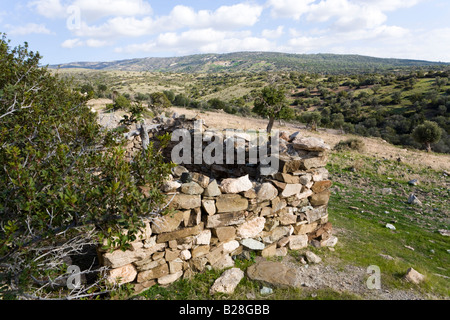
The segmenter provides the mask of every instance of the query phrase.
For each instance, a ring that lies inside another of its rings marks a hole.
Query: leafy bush
[[[352,150],[360,152],[363,152],[365,148],[364,142],[360,139],[355,138],[351,138],[344,141],[340,141],[334,148],[334,150],[341,151],[345,151]]]
[[[58,295],[63,297],[67,276],[67,266],[64,259],[73,254],[81,254],[84,245],[106,244],[105,249],[127,248],[144,224],[142,219],[157,215],[165,200],[159,189],[164,180],[170,173],[171,164],[164,163],[161,151],[150,147],[137,155],[132,162],[126,161],[123,136],[116,132],[102,130],[95,116],[85,104],[86,98],[77,91],[72,90],[68,83],[54,76],[45,68],[39,67],[40,54],[29,51],[27,44],[12,49],[3,35],[0,41],[0,161],[2,167],[0,174],[0,227],[0,296],[7,297],[47,298],[57,291]],[[96,294],[107,291],[104,282],[98,282],[98,286],[83,287],[71,293],[79,296]],[[141,188],[148,190],[145,196]],[[162,141],[168,143],[167,136]]]

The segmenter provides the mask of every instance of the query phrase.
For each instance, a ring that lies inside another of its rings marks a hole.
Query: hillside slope
[[[422,67],[430,67],[444,65],[444,63],[415,60],[378,58],[356,55],[316,54],[293,54],[270,52],[239,52],[224,54],[200,54],[180,57],[158,58],[153,57],[132,59],[108,62],[76,62],[49,66],[53,68],[82,68],[100,70],[147,71],[158,72],[174,72],[193,73],[216,72],[242,72],[281,71],[292,71],[313,72],[329,74],[339,73],[344,74],[380,72],[401,68]]]

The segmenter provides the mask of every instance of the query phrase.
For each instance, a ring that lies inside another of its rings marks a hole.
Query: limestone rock
[[[245,220],[245,215],[244,211],[241,211],[237,212],[221,213],[206,217],[206,228],[216,228],[229,226],[242,224]]]
[[[306,258],[309,263],[319,264],[322,260],[321,258],[312,252],[311,251],[307,251],[305,254]]]
[[[229,254],[223,254],[218,261],[217,261],[211,265],[212,268],[218,270],[220,270],[225,269],[230,267],[234,267],[234,261]]]
[[[235,239],[236,235],[236,228],[232,226],[224,226],[226,227],[222,227],[214,228],[213,231],[214,235],[217,237],[220,242],[224,242],[229,241]]]
[[[235,212],[245,210],[247,210],[248,206],[248,200],[245,198],[237,194],[222,194],[221,196],[217,197],[216,203],[217,211],[218,213],[231,212]]]
[[[220,185],[220,190],[224,193],[233,194],[247,191],[253,187],[252,183],[249,179],[249,175],[246,175],[239,178],[228,178],[223,180]]]
[[[182,229],[171,232],[159,234],[157,238],[157,243],[161,243],[171,241],[169,240],[174,240],[182,238],[185,238],[189,236],[198,234],[202,229],[203,231],[204,225],[202,221],[201,223],[196,226]]]
[[[208,200],[202,200],[202,207],[206,212],[209,215],[213,215],[216,213],[216,209],[215,200],[210,200],[206,199]]]
[[[285,199],[280,199],[279,197],[275,197],[277,198],[273,199],[271,203],[272,207],[272,213],[276,213],[278,212],[287,206],[287,203]]]
[[[171,169],[173,175],[177,177],[181,177],[181,175],[185,172],[189,172],[185,167],[181,166],[177,166],[173,168],[172,167],[172,171]]]
[[[277,247],[277,243],[274,243],[270,245],[265,247],[262,251],[261,254],[261,256],[265,258],[269,258],[275,256],[276,256],[277,250],[276,252]]]
[[[192,249],[192,253],[191,251],[192,257],[194,259],[203,256],[209,253],[210,249],[210,246],[208,245],[200,245]]]
[[[163,192],[173,192],[177,190],[177,189],[181,187],[181,183],[180,183],[176,181],[169,180],[164,183],[161,188]]]
[[[308,158],[302,159],[301,163],[299,167],[302,169],[309,170],[309,169],[320,168],[326,166],[328,160],[328,156],[327,155],[323,155],[321,156]]]
[[[417,197],[415,194],[411,194],[408,199],[408,203],[410,204],[419,205],[419,206],[423,204],[422,203]]]
[[[316,207],[319,206],[327,205],[330,197],[330,192],[329,190],[325,190],[325,191],[318,193],[314,194],[310,197],[310,201],[311,205]]]
[[[173,213],[168,213],[167,215],[160,217],[155,218],[152,223],[152,231],[154,234],[158,234],[166,232],[170,232],[176,230],[179,226],[184,217],[183,212],[181,211],[177,211]]]
[[[303,184],[301,185],[305,185],[309,184],[313,177],[312,175],[308,173],[308,174],[303,175],[299,177],[299,183]]]
[[[264,228],[266,220],[264,217],[256,217],[241,224],[237,229],[237,236],[243,238],[250,238],[254,237],[260,233]]]
[[[146,249],[141,249],[136,251],[127,250],[129,251],[116,250],[112,252],[107,252],[102,256],[103,264],[114,269],[121,267],[134,262],[140,260],[148,259],[154,252],[150,251]]]
[[[159,278],[158,279],[157,281],[159,285],[167,285],[174,282],[180,278],[183,274],[183,271],[178,271],[178,272],[171,274],[166,275]]]
[[[318,151],[329,151],[331,150],[330,146],[326,144],[323,140],[323,139],[315,137],[302,137],[298,134],[291,142],[294,148],[295,149],[299,150]]]
[[[268,200],[270,201],[274,199],[278,195],[278,191],[272,184],[267,182],[268,183],[263,183],[259,188],[256,195],[256,199],[260,202],[266,201]]]
[[[209,197],[215,197],[221,195],[221,192],[218,185],[216,180],[214,178],[205,189],[203,193],[204,196]]]
[[[190,250],[186,249],[185,249],[180,252],[180,258],[183,260],[187,260],[191,259],[192,256]]]
[[[291,235],[291,229],[287,226],[279,226],[281,227],[276,227],[265,236],[263,237],[263,241],[267,243],[273,243],[278,241],[284,237]]]
[[[409,268],[406,273],[405,278],[406,280],[415,284],[418,284],[424,281],[425,280],[425,276],[422,274],[421,274],[414,269],[413,268]]]
[[[245,247],[251,250],[262,250],[266,247],[265,246],[263,243],[251,238],[247,238],[240,241],[240,243]]]
[[[201,196],[199,195],[178,194],[174,196],[173,197],[169,195],[167,198],[167,201],[171,201],[168,208],[172,208],[176,210],[179,209],[190,209],[197,208],[201,206]]]
[[[198,245],[209,245],[211,241],[211,230],[207,229],[202,231],[197,235],[195,237],[195,244]]]
[[[281,211],[279,214],[279,220],[281,225],[288,225],[295,224],[297,221],[297,214],[296,216],[292,209],[292,207],[288,207],[281,210]]]
[[[247,274],[250,279],[260,281],[264,283],[284,288],[296,286],[296,269],[289,267],[285,265],[280,262],[269,261],[265,260],[261,260],[247,268]]]
[[[276,179],[285,183],[294,184],[296,184],[300,183],[300,178],[299,176],[295,176],[290,174],[278,172],[275,176]]]
[[[169,274],[169,268],[167,262],[163,264],[150,270],[144,271],[139,273],[137,277],[137,282],[139,283],[144,282],[150,280],[159,278]]]
[[[238,241],[234,240],[230,240],[230,241],[223,243],[222,247],[223,249],[223,253],[228,254],[226,253],[230,253],[237,249],[239,246],[240,245]]]
[[[292,250],[297,250],[305,248],[308,246],[308,236],[306,235],[291,235],[289,238],[289,249]]]
[[[286,184],[286,186],[284,190],[282,192],[280,196],[283,198],[286,198],[294,195],[300,193],[303,187],[303,185],[301,184]]]
[[[212,295],[216,293],[232,294],[239,283],[244,277],[244,273],[241,269],[237,268],[232,268],[223,272],[223,274],[215,281],[213,285],[210,289],[210,294]]]
[[[310,223],[310,224],[320,219],[328,214],[326,206],[319,206],[321,207],[311,208],[306,209],[305,212],[307,219],[308,223]]]
[[[298,235],[301,234],[306,234],[315,231],[315,230],[318,226],[318,224],[319,223],[315,222],[310,224],[309,223],[303,224],[298,225],[294,227],[294,234]]]
[[[330,180],[322,180],[324,181],[319,181],[315,182],[311,189],[314,193],[319,193],[329,189],[331,187],[332,183]]]
[[[312,175],[312,180],[315,182],[319,181],[326,180],[329,178],[329,172],[326,168],[322,167],[321,168],[317,168],[313,170]]]
[[[169,262],[168,261],[169,267],[169,271],[171,274],[176,273],[180,271],[182,271],[184,262],[180,258],[176,258],[176,259]]]
[[[188,183],[183,183],[181,186],[181,192],[185,194],[192,195],[199,195],[203,193],[204,191],[204,189],[197,183],[193,181]]]
[[[210,178],[207,176],[200,173],[192,172],[191,174],[191,178],[193,182],[197,183],[200,187],[204,189],[205,188],[210,184]]]
[[[157,284],[157,281],[153,280],[149,280],[144,282],[135,284],[134,288],[134,292],[135,294],[139,294],[143,292],[149,288]]]
[[[122,284],[132,282],[134,281],[137,275],[137,271],[135,267],[131,264],[130,264],[114,269],[110,270],[108,276],[107,281],[111,283],[117,283],[115,282]]]

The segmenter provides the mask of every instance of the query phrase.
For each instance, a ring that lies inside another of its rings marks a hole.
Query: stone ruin
[[[239,163],[237,155],[233,162],[225,161],[221,164],[195,161],[175,167],[169,180],[165,182],[162,190],[166,195],[170,213],[146,221],[146,228],[128,251],[99,252],[101,264],[110,267],[109,280],[135,284],[135,291],[139,293],[156,284],[165,285],[182,278],[188,278],[206,268],[224,269],[234,266],[234,259],[238,256],[248,257],[251,250],[265,258],[286,256],[289,250],[300,250],[310,245],[315,247],[334,246],[338,239],[332,235],[332,227],[328,219],[328,205],[331,183],[326,166],[330,149],[321,139],[303,136],[299,131],[289,136],[286,132],[279,132],[276,137],[279,141],[276,170],[263,174],[264,165],[248,162],[252,145],[249,133],[233,131],[228,138],[237,154],[239,147],[246,164]],[[211,141],[208,137],[223,131],[208,128],[202,120],[178,117],[154,119],[155,123],[147,127],[151,140],[157,142],[156,136],[166,133],[172,133],[181,128],[193,138],[195,122],[200,123],[203,136],[201,147],[203,151]],[[129,159],[142,148],[140,137],[137,133],[128,135],[129,142],[127,152]],[[170,162],[172,150],[180,141],[173,141],[165,151],[165,157]],[[231,144],[224,144],[224,155],[226,146]]]

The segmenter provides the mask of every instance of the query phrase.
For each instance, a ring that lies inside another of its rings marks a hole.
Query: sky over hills
[[[400,58],[450,62],[450,1],[446,0],[238,0],[157,1],[152,0],[1,0],[0,13],[0,32],[5,32],[14,46],[27,41],[32,49],[41,53],[44,65],[79,61],[108,61],[144,57],[162,57],[179,56],[200,53],[224,53],[240,51],[268,51],[292,53],[322,53],[355,54],[387,58]]]

